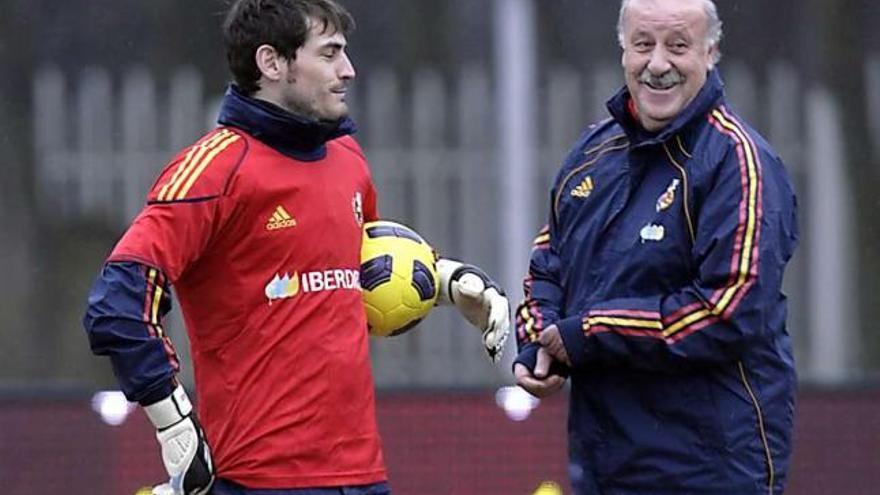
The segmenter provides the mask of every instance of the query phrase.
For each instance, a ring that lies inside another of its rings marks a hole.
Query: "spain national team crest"
[[[352,200],[352,206],[355,219],[358,225],[362,227],[364,222],[363,205],[362,200],[362,196],[360,192],[356,192]]]
[[[678,179],[673,179],[670,184],[661,196],[657,199],[656,206],[656,211],[658,212],[663,211],[667,209],[674,203],[677,189],[680,183]]]

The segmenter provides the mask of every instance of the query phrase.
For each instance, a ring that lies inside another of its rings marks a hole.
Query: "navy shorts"
[[[211,491],[211,495],[390,495],[390,488],[386,482],[367,485],[325,488],[283,489],[279,490],[275,489],[248,489],[229,481],[218,479],[214,484]]]

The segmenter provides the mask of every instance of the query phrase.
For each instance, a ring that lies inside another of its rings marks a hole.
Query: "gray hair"
[[[709,48],[713,47],[717,48],[720,43],[723,34],[722,23],[718,14],[717,8],[713,0],[702,0],[704,10],[708,23],[706,41]],[[631,0],[622,0],[620,8],[617,26],[617,36],[619,44],[622,48],[625,46],[624,29],[624,18],[625,12]],[[715,64],[719,61],[721,55],[720,50],[716,49],[714,60]]]

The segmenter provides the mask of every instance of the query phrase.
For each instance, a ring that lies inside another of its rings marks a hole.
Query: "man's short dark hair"
[[[334,0],[237,0],[228,11],[223,28],[224,39],[229,67],[236,84],[244,93],[249,95],[259,90],[260,71],[256,64],[255,55],[257,48],[264,44],[272,45],[284,58],[294,59],[297,51],[306,41],[311,25],[309,20],[315,20],[323,24],[322,30],[347,34],[354,29],[355,23],[349,12]]]

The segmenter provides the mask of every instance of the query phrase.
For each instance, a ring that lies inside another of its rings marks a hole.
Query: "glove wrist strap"
[[[458,269],[462,267],[463,263],[447,258],[438,258],[436,264],[439,277],[439,291],[436,305],[450,305],[454,303],[451,292],[451,284]]]
[[[182,385],[178,385],[170,396],[155,403],[143,408],[147,416],[155,427],[159,430],[163,430],[179,422],[187,417],[192,413],[193,407]]]

